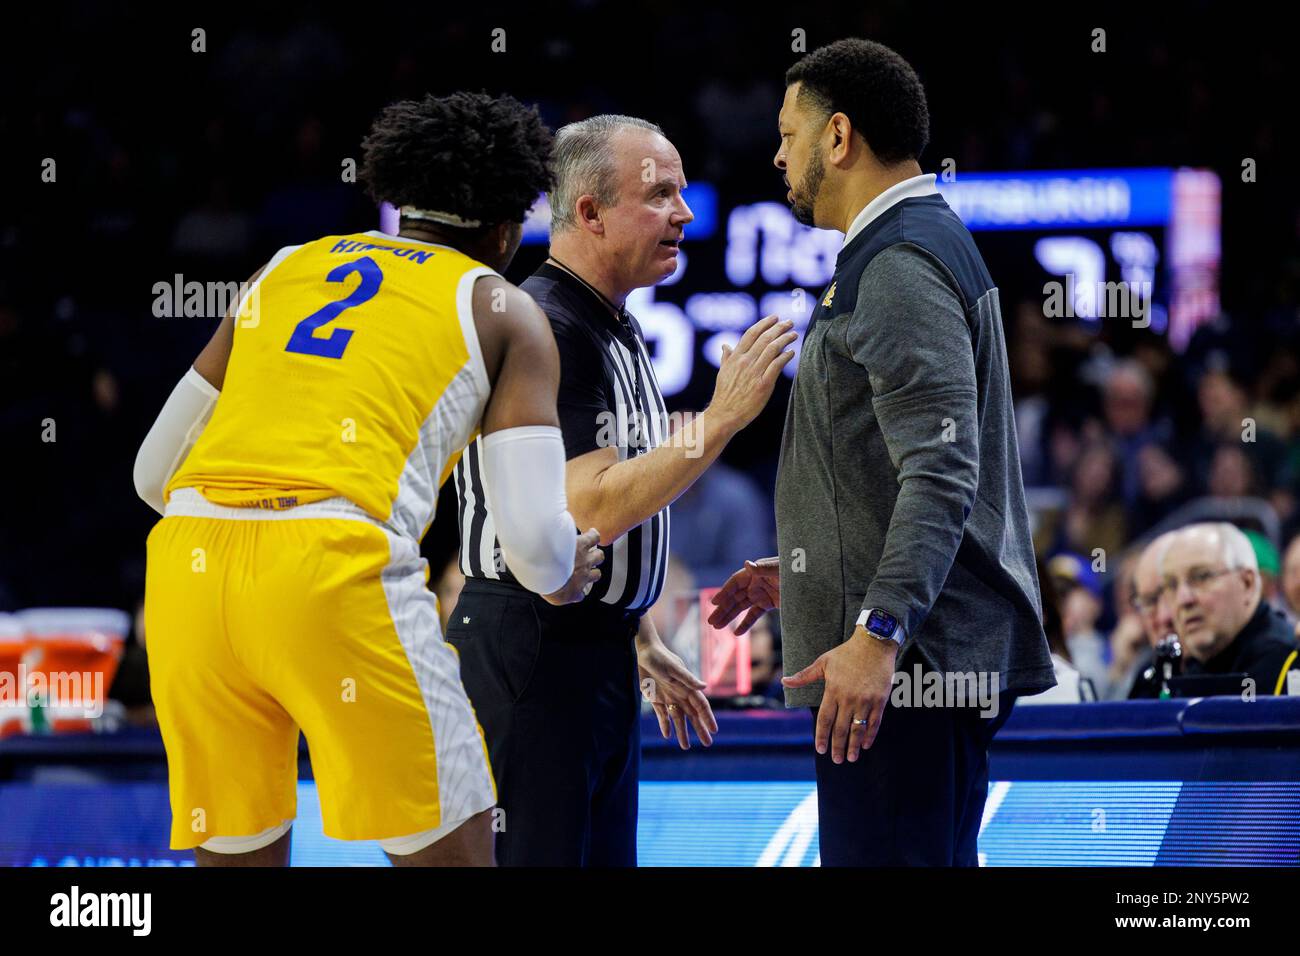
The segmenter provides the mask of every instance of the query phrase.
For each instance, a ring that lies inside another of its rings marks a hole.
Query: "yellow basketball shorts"
[[[461,683],[457,654],[441,635],[436,604],[416,542],[380,526],[352,503],[338,498],[279,511],[216,506],[189,488],[177,490],[147,541],[145,635],[153,697],[168,759],[173,849],[189,849],[213,838],[259,834],[296,816],[298,733],[305,734],[318,790],[325,834],[340,839],[388,839],[416,834],[491,808],[497,798],[481,730]]]

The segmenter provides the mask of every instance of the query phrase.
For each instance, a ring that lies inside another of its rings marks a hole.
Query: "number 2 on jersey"
[[[342,264],[330,271],[326,278],[328,282],[341,282],[355,271],[361,274],[361,280],[357,287],[345,298],[328,304],[304,319],[296,326],[284,350],[335,359],[341,358],[354,330],[336,327],[325,337],[315,337],[312,332],[336,319],[344,310],[358,306],[368,301],[378,292],[384,276],[377,263],[369,257],[363,257],[354,261]]]

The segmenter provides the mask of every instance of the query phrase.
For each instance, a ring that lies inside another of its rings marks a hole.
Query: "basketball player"
[[[518,248],[525,212],[551,181],[548,159],[552,138],[536,113],[511,98],[461,93],[394,104],[382,112],[364,142],[361,174],[373,198],[401,207],[399,236],[373,232],[325,237],[279,251],[262,269],[173,393],[140,450],[134,475],[140,495],[165,516],[149,534],[145,613],[153,693],[169,762],[173,849],[195,848],[200,865],[286,865],[296,804],[299,728],[307,737],[327,836],[348,840],[375,839],[397,865],[492,864],[494,788],[480,728],[460,682],[457,655],[443,640],[418,543],[432,521],[437,493],[467,443],[481,432],[484,476],[505,558],[529,588],[560,604],[578,599],[600,576],[596,531],[577,536],[564,491],[564,450],[557,419],[558,354],[546,317],[528,296],[499,276]]]

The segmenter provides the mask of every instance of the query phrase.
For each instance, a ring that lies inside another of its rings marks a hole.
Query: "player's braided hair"
[[[785,74],[786,87],[801,81],[799,100],[807,99],[828,117],[835,112],[843,112],[882,163],[890,164],[919,157],[929,140],[929,115],[924,89],[915,71],[898,53],[880,43],[856,38],[846,38],[820,48],[797,61]]]
[[[508,221],[520,222],[542,192],[551,189],[553,180],[549,159],[553,138],[534,107],[527,107],[509,95],[493,97],[485,93],[458,92],[442,97],[427,94],[423,99],[400,101],[383,109],[362,143],[361,178],[373,200],[445,212],[489,226]]]

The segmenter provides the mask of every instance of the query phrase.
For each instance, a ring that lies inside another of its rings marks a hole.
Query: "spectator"
[[[1300,531],[1300,510],[1297,506],[1297,501],[1300,497],[1300,383],[1296,383],[1294,394],[1282,402],[1283,412],[1279,419],[1285,427],[1281,433],[1287,436],[1288,443],[1284,453],[1282,472],[1276,485],[1271,489],[1270,501],[1287,530],[1292,533]]]
[[[1260,572],[1262,600],[1279,609],[1283,609],[1282,595],[1279,585],[1279,579],[1281,572],[1281,564],[1278,550],[1266,535],[1253,529],[1246,529],[1242,531],[1249,540],[1255,555]]]
[[[1259,487],[1252,463],[1241,444],[1224,443],[1215,448],[1210,463],[1207,488],[1209,494],[1218,497],[1253,497],[1259,493]]]
[[[1131,359],[1117,362],[1108,373],[1103,388],[1103,405],[1106,424],[1112,437],[1114,447],[1120,461],[1119,492],[1126,506],[1131,507],[1137,502],[1141,489],[1139,466],[1139,455],[1145,448],[1167,444],[1171,430],[1165,421],[1156,426],[1152,422],[1152,407],[1154,399],[1154,386],[1149,373],[1141,363]]]
[[[1186,527],[1171,540],[1162,560],[1162,590],[1167,592],[1182,645],[1185,674],[1241,674],[1250,679],[1258,696],[1285,694],[1300,687],[1300,669],[1295,668],[1298,650],[1292,626],[1281,613],[1262,600],[1260,574],[1255,554],[1246,535],[1229,523],[1205,523]]]
[[[1111,637],[1112,662],[1110,699],[1117,699],[1159,696],[1153,666],[1153,652],[1156,645],[1174,631],[1172,606],[1162,590],[1161,561],[1176,532],[1166,532],[1147,544],[1138,557],[1127,598],[1127,607]]]
[[[1109,686],[1106,661],[1107,649],[1106,642],[1096,626],[1104,605],[1100,579],[1087,560],[1080,555],[1066,552],[1054,556],[1047,564],[1049,578],[1053,585],[1055,598],[1058,604],[1064,641],[1069,654],[1063,655],[1084,678],[1091,682],[1097,696],[1104,696]]]
[[[1282,588],[1287,606],[1293,618],[1300,618],[1300,534],[1296,534],[1286,549],[1283,566],[1282,583]]]
[[[1092,556],[1099,548],[1106,554],[1120,555],[1128,538],[1124,510],[1115,496],[1118,470],[1115,454],[1105,442],[1095,441],[1085,446],[1075,462],[1071,483],[1069,501],[1062,511],[1048,515],[1035,537],[1036,552],[1049,554],[1061,551],[1075,552]]]
[[[1130,533],[1141,534],[1165,518],[1193,496],[1186,480],[1184,471],[1170,454],[1162,447],[1153,443],[1142,447],[1137,454],[1137,463],[1139,479],[1139,493],[1135,508],[1130,511]]]
[[[1022,698],[1017,703],[1022,706],[1049,703],[1075,703],[1085,699],[1082,689],[1083,679],[1078,670],[1074,667],[1066,641],[1054,583],[1039,557],[1037,561],[1037,573],[1040,583],[1044,628],[1048,642],[1057,685],[1042,693]]]
[[[1186,447],[1197,485],[1214,493],[1218,489],[1250,488],[1245,494],[1253,494],[1256,479],[1269,489],[1279,482],[1284,472],[1285,449],[1279,439],[1250,416],[1249,396],[1243,383],[1224,369],[1212,368],[1203,373],[1198,385],[1197,394],[1202,420],[1200,432]],[[1236,457],[1224,453],[1224,446],[1235,447],[1251,467],[1246,469]]]
[[[230,185],[224,177],[215,177],[209,185],[208,194],[204,203],[183,215],[175,228],[172,240],[172,251],[179,256],[213,258],[223,262],[236,261],[246,254],[252,240],[252,219],[247,213],[233,207]]]
[[[1051,482],[1047,445],[1048,421],[1053,405],[1047,391],[1052,379],[1052,365],[1049,345],[1050,331],[1038,302],[1021,302],[1014,313],[1015,329],[1014,336],[1008,338],[1009,360],[1015,404],[1014,409],[1024,484],[1028,487],[1047,485]]]

